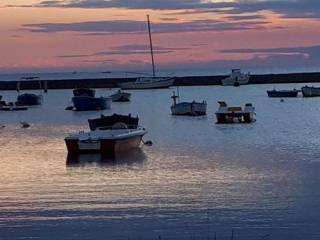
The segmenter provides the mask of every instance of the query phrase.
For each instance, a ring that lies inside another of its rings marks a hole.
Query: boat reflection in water
[[[143,150],[139,148],[140,149],[134,149],[130,151],[124,152],[120,152],[113,155],[104,156],[104,155],[98,153],[92,154],[83,154],[75,155],[69,154],[67,155],[66,164],[68,166],[83,166],[93,164],[98,164],[103,166],[116,165],[131,165],[135,164],[142,165],[147,159],[147,157]]]

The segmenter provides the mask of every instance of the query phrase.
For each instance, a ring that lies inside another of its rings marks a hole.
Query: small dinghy
[[[191,101],[193,102],[179,102],[178,104],[176,99],[179,98],[179,95],[175,95],[175,92],[174,92],[172,97],[171,97],[173,100],[173,104],[171,107],[171,111],[172,115],[180,115],[195,116],[199,116],[206,115],[207,105],[207,104],[205,101],[201,102]]]
[[[238,107],[228,107],[226,103],[222,101],[219,101],[219,109],[215,113],[217,119],[217,123],[219,124],[232,123],[250,123],[255,121],[255,109],[251,103],[249,103],[245,104],[244,108]]]
[[[110,98],[111,98],[113,102],[129,102],[131,97],[131,93],[120,91],[122,90],[118,90],[117,92],[111,95],[110,94]]]

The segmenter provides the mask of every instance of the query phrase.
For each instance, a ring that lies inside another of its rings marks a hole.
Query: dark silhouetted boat
[[[178,115],[197,116],[206,115],[207,105],[207,104],[205,101],[201,102],[191,101],[193,102],[181,102],[177,103],[176,99],[179,98],[179,94],[178,96],[174,93],[172,97],[171,97],[173,100],[173,104],[171,107],[171,111],[172,115]]]
[[[274,97],[272,98],[282,97],[280,98],[289,97],[297,97],[299,91],[295,89],[291,90],[278,90],[272,89],[274,90],[269,90],[267,91],[268,97]]]
[[[124,92],[120,90],[118,90],[118,91],[110,96],[113,102],[129,102],[131,97],[131,93]]]
[[[301,88],[301,90],[304,98],[305,97],[319,97],[320,95],[320,87],[313,87],[305,86]]]
[[[219,124],[232,123],[250,123],[255,121],[255,109],[251,103],[249,103],[245,104],[244,108],[238,107],[228,107],[228,106],[225,102],[221,101],[219,101],[219,109],[215,113],[217,119],[217,123]]]
[[[100,97],[82,96],[76,96],[72,98],[72,100],[75,112],[76,111],[88,111],[99,110],[110,109],[111,107],[111,98]]]
[[[88,119],[90,130],[93,131],[97,129],[102,129],[100,130],[107,129],[112,129],[113,126],[117,123],[122,123],[126,124],[127,128],[132,129],[134,129],[138,127],[139,120],[138,116],[136,117],[132,117],[131,114],[127,115],[115,114],[108,116],[101,115],[100,118],[90,119]]]
[[[94,89],[86,88],[77,88],[73,90],[73,95],[76,96],[86,96],[95,97],[95,91]]]
[[[42,95],[31,94],[29,93],[25,93],[25,94],[18,95],[16,105],[21,106],[26,106],[41,105],[42,103]]]

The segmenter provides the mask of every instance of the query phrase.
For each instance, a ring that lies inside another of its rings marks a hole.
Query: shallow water
[[[0,239],[214,239],[215,232],[218,239],[230,239],[232,230],[236,239],[277,239],[292,240],[320,238],[320,173],[319,147],[320,117],[320,98],[303,98],[287,99],[283,102],[267,97],[266,90],[274,85],[230,87],[180,87],[181,100],[206,100],[208,104],[208,116],[195,118],[171,116],[170,111],[172,89],[164,90],[132,91],[132,103],[114,103],[111,110],[84,113],[65,111],[65,106],[70,105],[72,90],[50,91],[44,95],[44,104],[24,112],[0,112],[0,123],[7,126],[0,130]],[[139,150],[120,156],[114,161],[101,161],[98,155],[85,155],[80,157],[80,163],[67,165],[67,153],[63,139],[70,132],[88,129],[87,119],[103,113],[109,114],[114,112],[139,114],[141,124],[149,131],[144,140],[153,140],[153,147],[144,146]],[[254,124],[234,125],[215,125],[214,113],[218,106],[217,100],[224,100],[233,105],[251,102],[256,106],[257,120]],[[14,100],[17,92],[2,92],[4,100]],[[19,121],[26,121],[32,124],[28,130],[20,128]],[[302,85],[277,85],[277,88],[297,88]],[[109,95],[114,90],[98,90],[98,95]]]

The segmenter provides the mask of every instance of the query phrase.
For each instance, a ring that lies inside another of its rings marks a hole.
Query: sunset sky
[[[32,0],[0,0],[0,23],[1,43],[0,72],[36,71],[103,70],[150,69],[150,60],[146,19],[146,15],[150,14],[157,69],[184,69],[249,67],[253,68],[272,67],[283,68],[320,67],[320,0],[168,0],[51,0],[46,1]]]

